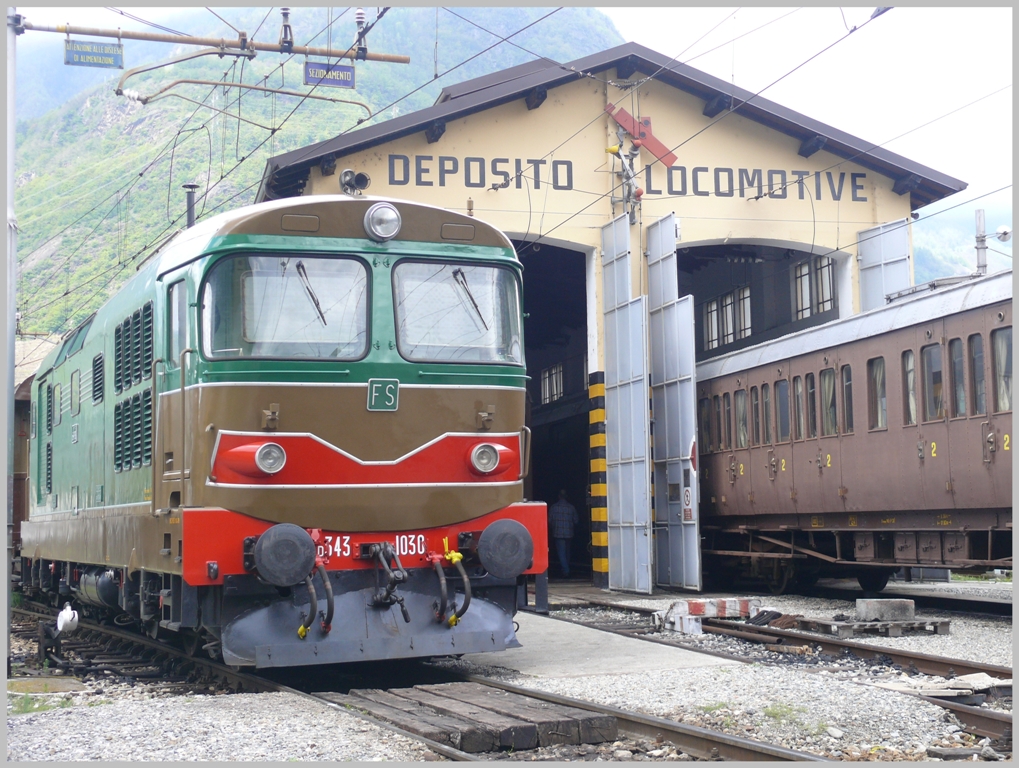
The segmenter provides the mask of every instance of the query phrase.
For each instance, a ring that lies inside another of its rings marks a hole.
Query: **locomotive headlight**
[[[471,464],[476,471],[483,474],[488,474],[494,471],[498,467],[500,458],[498,448],[491,444],[479,444],[472,449],[470,456]]]
[[[364,220],[364,229],[369,237],[378,242],[384,242],[393,238],[399,233],[402,223],[400,215],[394,206],[388,203],[376,203],[367,210]]]
[[[255,462],[259,469],[267,474],[274,474],[280,471],[286,463],[286,454],[283,448],[279,445],[275,443],[266,443],[259,447],[255,454]]]

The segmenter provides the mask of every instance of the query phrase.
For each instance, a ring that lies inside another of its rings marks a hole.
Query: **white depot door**
[[[656,582],[660,586],[701,590],[701,560],[696,473],[696,399],[694,305],[693,296],[679,297],[676,248],[676,221],[671,213],[648,227],[649,305],[654,477],[654,526]]]
[[[605,389],[609,588],[646,593],[651,593],[651,546],[648,379],[647,349],[648,345],[646,297],[631,298],[629,222],[624,214],[602,229],[603,303],[605,319]]]

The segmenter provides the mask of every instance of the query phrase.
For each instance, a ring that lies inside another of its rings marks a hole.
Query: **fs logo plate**
[[[398,407],[399,389],[399,379],[368,379],[367,411],[396,411]]]

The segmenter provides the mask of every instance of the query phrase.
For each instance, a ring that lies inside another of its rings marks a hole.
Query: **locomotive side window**
[[[698,414],[699,440],[702,452],[709,452],[713,450],[713,446],[711,440],[711,402],[709,398],[701,398],[698,403]]]
[[[815,377],[813,373],[805,374],[806,398],[807,432],[807,436],[811,438],[817,437],[816,389],[815,382]]]
[[[789,387],[788,380],[783,379],[775,382],[776,420],[776,441],[780,443],[788,442],[790,439],[790,418]]]
[[[796,376],[793,380],[793,395],[795,411],[795,440],[803,440],[805,433],[805,422],[803,406],[803,386],[801,376]]]
[[[76,370],[72,372],[70,379],[70,412],[71,416],[80,414],[80,371]]]
[[[850,435],[854,430],[853,407],[852,384],[852,373],[850,365],[843,365],[842,370],[843,402],[844,419],[843,428],[843,432]]]
[[[393,286],[397,328],[397,345],[401,355],[408,360],[476,363],[519,364],[523,362],[520,326],[521,313],[518,284],[514,274],[508,269],[479,265],[431,262],[401,262],[393,269]]]
[[[732,411],[730,393],[723,393],[723,400],[724,412],[723,416],[725,435],[725,440],[726,448],[731,450],[733,446],[732,433]]]
[[[972,385],[972,397],[973,415],[986,415],[986,396],[982,338],[981,334],[975,334],[968,337],[970,374]]]
[[[772,441],[771,420],[771,408],[770,389],[769,384],[766,383],[761,386],[761,394],[763,409],[763,442],[770,445]]]
[[[186,283],[182,279],[169,286],[168,293],[169,317],[169,339],[170,345],[168,367],[178,367],[181,353],[187,346],[187,298]]]
[[[957,338],[949,340],[949,353],[952,395],[951,400],[952,409],[951,414],[952,418],[966,415],[965,374],[964,363],[963,344],[961,338]]]
[[[715,419],[715,429],[714,429],[716,441],[715,446],[715,450],[723,450],[725,446],[722,428],[722,417],[721,400],[719,396],[715,395],[713,400]]]
[[[924,385],[924,420],[929,421],[945,419],[942,359],[941,344],[934,344],[921,348],[921,361]]]
[[[239,256],[222,259],[209,270],[201,296],[203,354],[213,359],[260,358],[281,359],[355,360],[368,352],[368,275],[363,263],[352,258],[293,255]]]
[[[821,423],[822,435],[829,436],[837,434],[837,393],[835,383],[835,371],[833,367],[820,371],[821,399]]]
[[[748,444],[747,403],[746,390],[740,389],[734,392],[734,396],[736,428],[736,448],[746,448]]]
[[[885,429],[887,425],[887,410],[886,391],[885,362],[883,356],[868,360],[867,368],[868,378],[868,398],[869,426],[870,430],[879,429]]]
[[[750,391],[751,395],[752,423],[752,441],[754,445],[760,445],[760,410],[759,391],[757,387],[752,387]]]
[[[1012,328],[1008,327],[995,330],[991,332],[991,343],[993,354],[992,360],[993,364],[995,407],[995,412],[1011,411],[1012,383]]]
[[[915,356],[911,349],[902,353],[903,385],[903,416],[905,425],[915,425],[917,417],[916,384],[915,377]]]

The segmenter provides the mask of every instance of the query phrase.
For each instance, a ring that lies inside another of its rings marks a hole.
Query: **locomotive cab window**
[[[887,428],[887,412],[885,362],[883,356],[868,360],[867,366],[868,380],[868,395],[869,429],[873,430]]]
[[[994,393],[995,412],[1011,411],[1012,383],[1012,328],[1008,327],[995,330],[991,332],[991,344],[993,357]]]
[[[902,353],[903,387],[903,417],[904,425],[915,425],[917,420],[917,403],[915,375],[915,356],[911,349]]]
[[[921,359],[924,387],[924,421],[942,420],[945,416],[941,344],[934,344],[921,348]]]
[[[167,363],[169,367],[178,367],[181,353],[187,346],[187,294],[185,281],[179,280],[168,287],[168,302],[169,316],[168,320],[169,336],[169,358]]]
[[[408,360],[474,363],[523,364],[520,323],[521,313],[518,283],[512,271],[506,268],[468,264],[405,261],[395,265],[393,276],[397,345],[401,355]]]
[[[360,261],[350,258],[291,254],[267,256],[245,255],[222,259],[212,266],[204,283],[201,302],[203,352],[210,359],[267,358],[284,359],[351,360],[362,358],[368,351],[368,295],[367,270]]]

